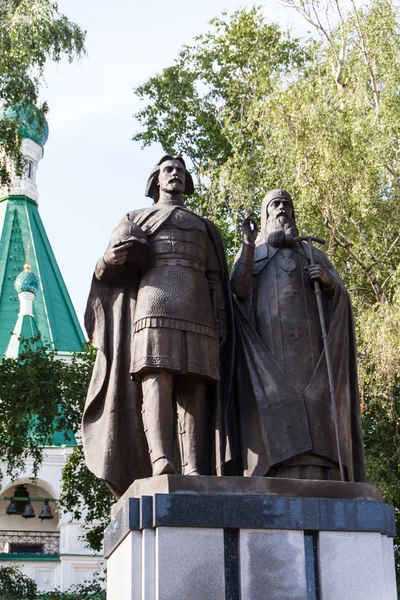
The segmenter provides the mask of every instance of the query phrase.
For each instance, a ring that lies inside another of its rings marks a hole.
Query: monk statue
[[[289,193],[281,189],[274,189],[267,194],[262,204],[260,237],[250,216],[243,223],[244,242],[235,264],[231,280],[237,331],[236,342],[236,360],[238,415],[243,473],[249,475],[330,480],[364,481],[364,456],[357,379],[356,354],[352,311],[349,296],[343,283],[326,256],[322,251],[299,238],[292,199]],[[324,349],[323,330],[326,330],[326,344],[329,351],[329,373]],[[315,281],[320,292],[321,313],[318,312]],[[310,249],[315,255],[310,261]]]
[[[224,392],[224,379],[232,363],[232,344],[229,340],[230,293],[228,272],[221,238],[214,224],[184,207],[183,194],[190,195],[194,190],[193,182],[182,158],[167,155],[162,158],[150,174],[145,194],[155,202],[153,206],[127,213],[113,233],[105,254],[96,265],[85,318],[88,335],[98,351],[83,417],[83,445],[88,468],[98,477],[106,481],[116,496],[120,496],[136,478],[166,474],[205,475],[218,474],[229,453],[229,437],[225,421],[229,393]]]

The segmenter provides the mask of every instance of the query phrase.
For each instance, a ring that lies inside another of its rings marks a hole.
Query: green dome
[[[16,278],[14,283],[14,287],[17,293],[24,292],[31,292],[36,294],[39,288],[39,281],[36,275],[31,271],[29,266],[25,265],[24,269]]]
[[[37,109],[33,107],[31,108],[21,108],[19,109],[9,108],[3,111],[4,117],[11,119],[17,119],[21,121],[19,128],[19,132],[23,138],[27,138],[32,140],[42,147],[46,144],[49,133],[49,128],[46,119],[42,128],[39,125],[39,119],[37,115]]]

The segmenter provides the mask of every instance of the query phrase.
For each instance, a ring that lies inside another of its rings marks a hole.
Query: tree
[[[265,163],[274,164],[275,177],[289,186],[296,198],[296,209],[307,231],[317,232],[329,238],[328,251],[351,292],[357,325],[359,352],[360,389],[362,397],[368,479],[382,488],[386,498],[396,506],[400,505],[400,490],[397,484],[400,456],[400,442],[398,428],[400,347],[397,334],[400,324],[399,269],[400,253],[399,240],[400,216],[397,208],[400,199],[399,178],[399,104],[400,14],[388,0],[374,0],[361,10],[354,4],[345,16],[338,7],[335,14],[324,11],[324,4],[288,2],[303,12],[321,35],[322,42],[313,44],[313,58],[304,73],[289,87],[254,105],[249,120],[264,133]]]
[[[110,521],[111,506],[115,500],[114,496],[104,482],[96,478],[87,468],[84,459],[82,446],[78,446],[72,452],[63,470],[63,490],[59,502],[62,509],[71,513],[76,520],[84,520],[86,524],[86,530],[85,539],[88,546],[97,552],[101,551],[103,539],[104,530]]]
[[[64,592],[57,589],[51,592],[39,593],[35,596],[35,600],[106,600],[106,593],[100,582],[95,580],[91,583],[74,585]]]
[[[72,435],[79,439],[82,413],[89,384],[95,355],[94,347],[87,344],[80,353],[74,353],[68,361],[58,359],[56,350],[51,345],[41,344],[36,339],[23,340],[22,351],[17,359],[4,358],[0,364],[0,462],[6,465],[7,474],[13,479],[17,479],[20,473],[25,470],[25,462],[28,457],[33,457],[32,477],[36,476],[43,459],[43,447],[52,444],[54,432],[64,432],[66,442],[71,441]],[[87,469],[83,459],[82,448],[78,445],[71,454],[63,471],[63,492],[57,506],[62,510],[70,511],[77,520],[84,516],[87,526],[87,542],[95,550],[100,551],[104,527],[108,524],[113,496],[104,483],[96,479]],[[99,522],[95,527],[92,522]]]
[[[18,568],[13,566],[0,568],[0,598],[3,600],[36,600],[37,592],[37,587],[35,582],[28,577],[22,574]]]
[[[17,567],[10,566],[8,567],[0,567],[0,596],[1,600],[100,600],[106,600],[106,594],[99,581],[94,581],[89,584],[74,585],[71,588],[64,592],[57,590],[51,592],[41,593],[37,590],[37,583],[22,573]]]
[[[59,62],[64,55],[70,61],[84,53],[85,32],[77,25],[68,20],[66,16],[59,13],[57,4],[50,0],[3,0],[0,4],[0,103],[2,107],[2,113],[0,117],[0,154],[13,162],[17,173],[20,174],[24,167],[24,161],[20,150],[22,138],[17,128],[22,125],[21,114],[29,114],[31,120],[37,119],[39,126],[43,127],[45,115],[49,109],[44,101],[39,107],[38,98],[39,89],[43,78],[44,67],[48,61]],[[10,164],[3,160],[0,164],[0,185],[10,184]],[[18,109],[17,119],[8,117],[10,109]],[[33,113],[32,106],[39,108]]]
[[[400,460],[399,415],[400,405],[399,371],[400,281],[399,207],[400,145],[400,14],[390,0],[371,0],[360,9],[353,0],[347,13],[341,9],[341,3],[328,0],[287,0],[287,4],[302,14],[314,29],[315,37],[300,42],[267,22],[260,9],[244,10],[211,22],[209,33],[198,37],[191,46],[182,48],[174,64],[139,87],[136,92],[145,105],[136,116],[141,129],[133,137],[146,145],[158,141],[167,152],[187,154],[199,186],[195,207],[210,214],[223,231],[228,251],[233,257],[241,242],[240,225],[245,208],[252,208],[257,215],[262,197],[267,189],[282,186],[290,191],[295,201],[297,220],[302,232],[328,238],[327,252],[352,294],[357,329],[360,387],[363,413],[368,480],[380,486],[387,500],[394,504],[399,515],[400,487],[397,482]]]
[[[0,460],[6,467],[8,476],[17,477],[24,469],[27,456],[33,456],[33,473],[35,477],[43,457],[43,447],[52,443],[54,431],[65,432],[66,437],[78,432],[84,394],[84,389],[79,388],[81,383],[85,384],[90,376],[92,357],[90,347],[82,355],[74,354],[69,362],[58,360],[56,350],[48,345],[38,345],[36,339],[23,341],[23,349],[18,358],[4,358],[0,364]]]
[[[167,153],[182,154],[189,158],[197,181],[196,192],[189,202],[190,206],[205,215],[214,217],[220,228],[229,252],[239,244],[236,238],[245,208],[251,206],[259,193],[260,171],[264,171],[260,154],[263,148],[262,142],[249,123],[247,116],[254,102],[270,94],[289,78],[293,67],[303,65],[307,58],[307,50],[295,39],[275,25],[267,23],[260,9],[254,8],[249,11],[239,10],[229,20],[226,13],[210,22],[210,31],[195,38],[195,44],[181,48],[175,63],[137,88],[136,95],[147,104],[135,115],[142,128],[132,139],[143,142],[144,147],[158,141]],[[226,179],[234,158],[240,161],[240,177]],[[242,185],[243,176],[254,183],[245,189]]]

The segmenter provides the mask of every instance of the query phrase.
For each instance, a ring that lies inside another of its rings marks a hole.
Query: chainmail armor
[[[175,319],[179,321],[179,329],[193,331],[191,324],[206,326],[208,334],[216,329],[215,314],[212,304],[208,280],[205,275],[207,268],[207,250],[208,238],[205,225],[201,218],[191,213],[177,209],[155,234],[148,237],[150,248],[150,256],[149,265],[140,282],[134,326],[136,331],[144,326],[153,326],[147,319],[151,317],[160,318],[155,326],[163,327],[162,318]],[[166,321],[164,326],[171,327],[170,323]]]

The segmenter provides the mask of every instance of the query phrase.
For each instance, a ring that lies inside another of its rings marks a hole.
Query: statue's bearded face
[[[298,231],[295,223],[293,207],[291,202],[287,199],[283,198],[278,198],[271,201],[266,208],[267,212],[266,233],[266,241],[273,246],[294,246],[293,238],[298,236]]]
[[[267,210],[268,214],[268,221],[273,220],[283,225],[286,221],[287,223],[289,219],[293,219],[293,209],[291,203],[288,199],[280,198],[271,201],[268,206]]]
[[[185,188],[185,169],[180,161],[174,160],[167,160],[161,164],[158,180],[160,190],[172,194],[182,194]]]

